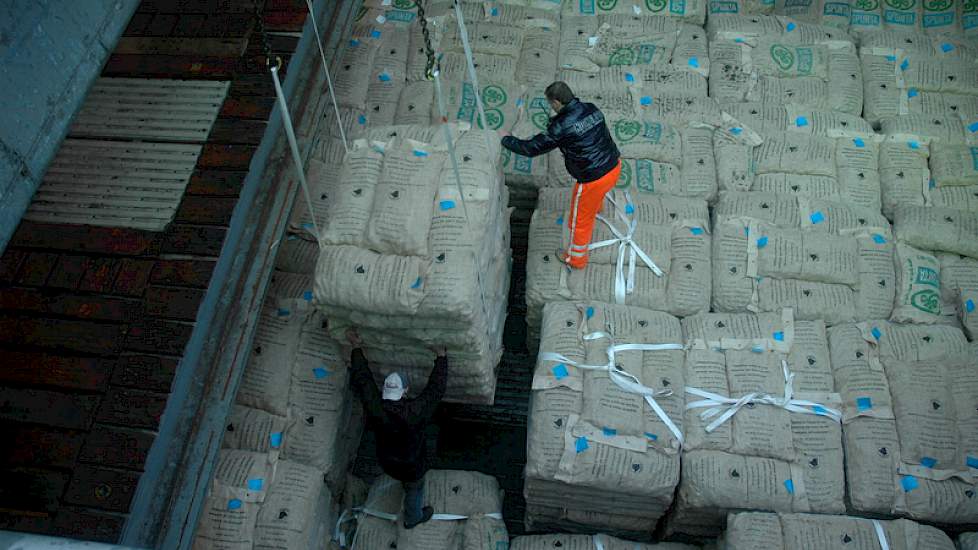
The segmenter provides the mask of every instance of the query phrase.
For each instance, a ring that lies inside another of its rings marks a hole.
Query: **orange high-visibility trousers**
[[[601,210],[606,193],[616,186],[622,168],[620,159],[615,167],[599,179],[589,182],[577,182],[574,186],[567,223],[571,233],[572,241],[569,249],[566,253],[566,263],[573,268],[582,269],[588,264],[588,247],[591,242],[596,216]]]

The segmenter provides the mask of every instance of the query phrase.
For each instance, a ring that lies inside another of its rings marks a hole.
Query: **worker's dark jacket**
[[[545,132],[538,134],[529,140],[521,140],[508,135],[502,139],[502,146],[511,151],[527,157],[534,157],[559,148],[563,154],[567,171],[579,182],[586,183],[599,179],[610,171],[617,165],[620,155],[607,127],[603,113],[593,103],[585,103],[575,98],[561,109],[559,113],[551,119]]]
[[[351,353],[351,386],[363,403],[368,422],[376,434],[376,446],[379,463],[385,472],[393,478],[403,481],[415,481],[421,479],[427,471],[425,427],[433,415],[446,390],[447,370],[447,357],[437,358],[426,387],[418,397],[409,400],[406,396],[397,401],[383,400],[382,395],[372,376],[362,350],[358,348]]]

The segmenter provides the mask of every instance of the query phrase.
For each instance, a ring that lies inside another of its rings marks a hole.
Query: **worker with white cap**
[[[378,389],[361,348],[362,343],[358,334],[352,329],[347,332],[347,337],[353,347],[351,354],[351,383],[353,390],[363,403],[369,426],[374,430],[376,437],[376,448],[378,460],[385,473],[402,482],[404,489],[404,528],[410,529],[430,519],[434,510],[429,506],[424,506],[423,479],[427,469],[426,428],[446,390],[447,370],[448,361],[444,347],[434,349],[437,357],[426,387],[417,397],[409,398],[409,381],[403,373],[393,372],[386,377],[382,390]]]

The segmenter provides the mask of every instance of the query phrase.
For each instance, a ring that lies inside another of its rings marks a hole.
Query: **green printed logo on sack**
[[[502,147],[503,168],[509,171],[524,174],[531,174],[532,172],[533,159],[531,158],[516,154]]]
[[[924,0],[923,5],[925,10],[932,11],[943,11],[949,9],[953,4],[953,0]]]
[[[978,0],[965,0],[962,5],[963,5],[963,13],[973,13],[978,12]]]
[[[508,97],[504,89],[495,85],[490,85],[483,88],[482,99],[485,110],[486,122],[491,129],[498,129],[502,127],[505,121],[505,117],[502,111],[496,107],[503,106],[507,102]],[[463,82],[462,95],[456,119],[472,122],[476,119],[480,129],[484,129],[481,117],[478,116],[475,96],[471,84]]]
[[[609,57],[609,66],[642,65],[651,64],[657,48],[656,44],[643,44],[634,46],[617,48]]]
[[[879,7],[879,0],[858,0],[852,5],[855,9],[863,11],[876,11]]]
[[[616,139],[622,143],[627,143],[633,140],[640,135],[646,140],[652,143],[658,143],[662,135],[662,126],[660,123],[648,122],[644,123],[634,120],[619,120],[614,123],[614,127],[613,131]]]
[[[546,130],[550,122],[550,118],[546,112],[542,111],[537,111],[532,114],[531,120],[535,127],[541,130]]]
[[[413,9],[417,7],[417,3],[413,0],[393,0],[393,6],[398,9],[409,9],[407,10]]]
[[[884,19],[889,23],[901,25],[914,25],[916,21],[916,14],[908,11],[915,7],[917,0],[885,0],[885,4],[893,10],[888,9],[884,10]]]
[[[886,5],[894,9],[901,10],[908,10],[914,7],[916,3],[916,0],[885,0]]]
[[[934,314],[940,314],[940,300],[939,291],[930,289],[925,289],[914,293],[910,297],[910,301],[912,306],[922,311]],[[939,276],[938,272],[930,268],[918,266],[914,283],[931,286],[939,289]]]
[[[605,11],[611,11],[616,7],[618,0],[597,0],[596,4],[598,9]]]
[[[666,5],[666,0],[645,0],[645,4],[647,9],[653,12],[659,12],[665,9]]]
[[[629,188],[633,183],[640,192],[651,193],[655,193],[655,185],[653,175],[653,161],[642,159],[631,161],[627,161],[623,160],[619,181],[616,187],[623,189]]]
[[[773,44],[770,49],[771,57],[780,69],[784,71],[790,70],[794,66],[795,60],[794,55],[789,48],[779,44]]]

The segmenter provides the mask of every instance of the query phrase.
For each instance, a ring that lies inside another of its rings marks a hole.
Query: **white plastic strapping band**
[[[345,132],[342,122],[327,62],[324,49],[318,29],[317,22],[312,4],[312,0],[306,0],[307,7],[310,15],[312,26],[321,56],[322,64],[336,117],[337,123],[346,153],[350,151]]]
[[[689,386],[684,389],[687,393],[704,399],[688,403],[685,409],[707,408],[699,416],[705,421],[717,416],[705,429],[708,434],[731,418],[744,406],[750,403],[771,405],[793,412],[823,416],[828,417],[837,422],[841,423],[842,416],[841,412],[812,401],[793,399],[793,383],[794,373],[789,371],[786,360],[781,360],[785,382],[784,395],[780,397],[758,392],[749,393],[739,398],[728,397]]]
[[[890,550],[888,542],[885,535],[885,532],[882,525],[879,520],[872,520],[877,537],[880,544],[881,550]]]
[[[624,304],[626,296],[634,291],[636,267],[636,258],[640,259],[657,277],[661,277],[665,274],[633,239],[637,226],[637,219],[633,218],[629,219],[627,215],[611,197],[605,197],[613,205],[616,217],[626,224],[627,230],[622,232],[600,214],[596,219],[605,224],[616,238],[605,240],[590,244],[588,249],[592,250],[617,244],[619,248],[616,264],[615,279],[615,299],[617,304]],[[627,277],[624,269],[626,254],[628,258],[628,268]],[[626,191],[626,201],[632,202]]]
[[[550,352],[540,352],[538,360],[553,361],[585,370],[607,371],[611,380],[624,391],[640,395],[678,440],[682,444],[684,440],[681,431],[656,401],[655,397],[672,395],[672,390],[656,390],[643,385],[637,377],[619,368],[615,362],[615,353],[626,351],[644,351],[683,350],[684,346],[680,344],[612,344],[607,349],[608,363],[604,365],[588,365],[574,361],[561,354]],[[585,335],[582,340],[589,341],[600,339],[607,339],[613,343],[614,339],[609,333],[599,331]]]

